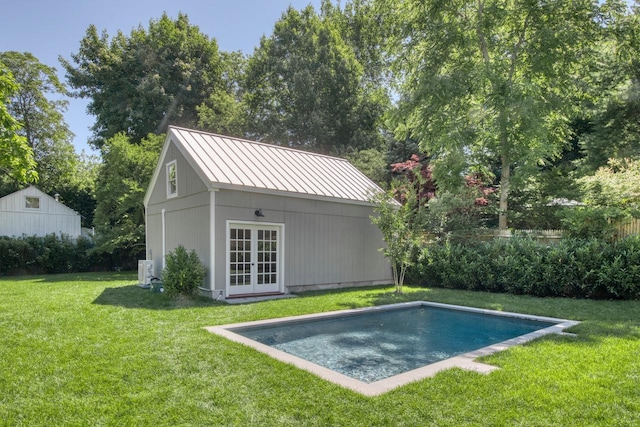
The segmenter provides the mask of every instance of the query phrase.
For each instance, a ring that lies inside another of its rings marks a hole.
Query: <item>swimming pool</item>
[[[475,362],[475,358],[552,333],[557,333],[579,322],[559,319],[502,312],[418,301],[407,303],[238,324],[206,328],[212,332],[252,347],[279,359],[310,371],[324,378],[368,395],[376,395],[408,382],[430,376],[441,370],[456,366],[481,372],[491,372],[495,367]]]

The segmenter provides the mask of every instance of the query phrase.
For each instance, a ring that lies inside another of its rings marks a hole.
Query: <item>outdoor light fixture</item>
[[[264,215],[262,211],[262,209],[259,209],[255,210],[255,215],[258,217],[264,217]]]

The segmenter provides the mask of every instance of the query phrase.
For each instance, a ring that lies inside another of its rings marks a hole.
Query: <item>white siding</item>
[[[49,234],[64,235],[75,238],[81,235],[81,219],[80,215],[48,195],[34,187],[30,187],[11,194],[0,199],[0,235],[20,237],[24,235],[31,236],[44,236]],[[39,197],[39,209],[26,208],[26,197]]]

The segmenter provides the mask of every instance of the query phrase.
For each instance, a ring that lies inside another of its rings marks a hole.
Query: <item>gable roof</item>
[[[370,196],[383,190],[346,160],[269,144],[170,126],[160,159],[145,198],[146,205],[159,174],[162,160],[165,156],[169,143],[173,142],[209,188],[231,189],[267,193],[285,193],[289,196],[309,198],[326,199],[342,202],[364,204],[369,204]]]
[[[12,199],[20,198],[21,195],[39,197],[48,199],[51,207],[58,210],[58,213],[63,213],[69,215],[73,215],[80,216],[80,214],[39,189],[34,186],[29,186],[0,198],[0,211],[22,212],[24,209],[16,209],[16,206],[22,206],[22,199],[16,203],[12,203]],[[48,214],[52,212],[44,210],[42,211],[32,211],[35,213]]]

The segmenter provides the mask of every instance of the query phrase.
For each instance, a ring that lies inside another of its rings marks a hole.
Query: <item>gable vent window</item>
[[[27,196],[25,199],[26,200],[25,207],[28,209],[40,209],[40,198],[38,197]]]
[[[167,164],[166,168],[167,176],[167,197],[169,198],[177,196],[178,189],[177,184],[177,173],[176,162],[175,160]]]

